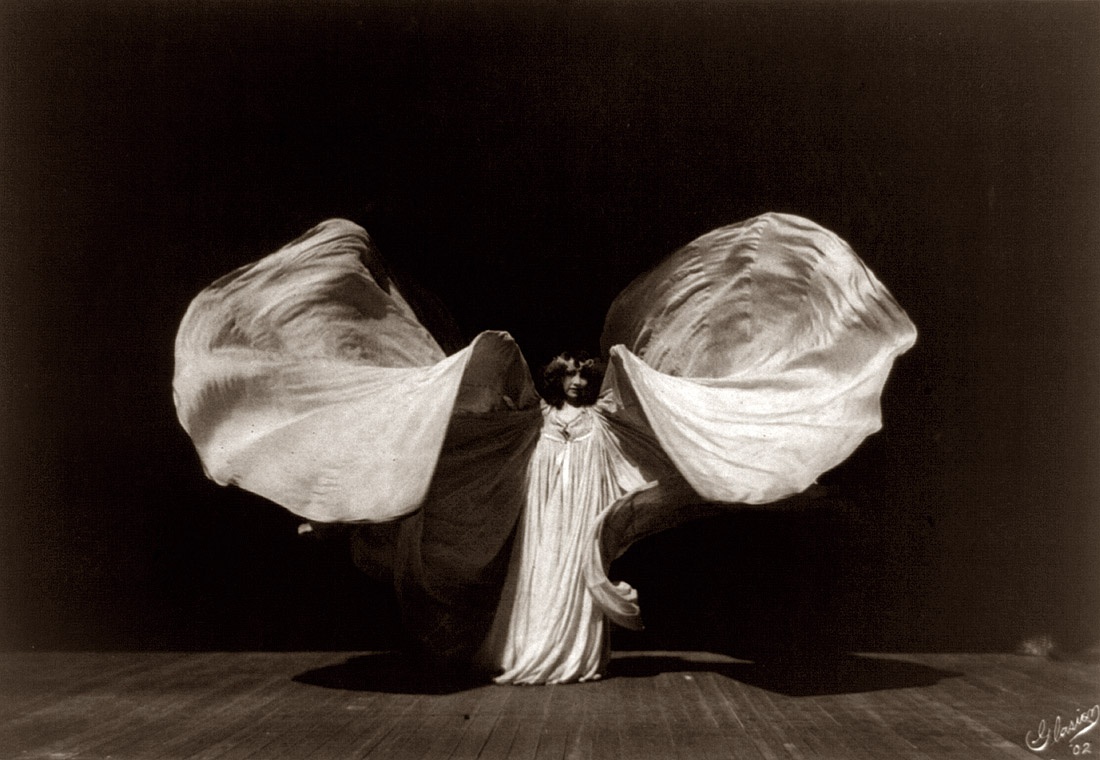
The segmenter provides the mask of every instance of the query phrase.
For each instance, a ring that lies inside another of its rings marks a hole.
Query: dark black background
[[[534,364],[562,345],[594,344],[610,298],[644,267],[709,229],[771,209],[809,217],[845,236],[909,312],[921,333],[918,345],[898,363],[884,399],[885,429],[824,480],[831,496],[812,508],[738,512],[641,543],[616,568],[641,589],[649,632],[619,639],[620,646],[705,647],[735,653],[766,647],[1009,649],[1028,636],[1051,635],[1069,649],[1096,640],[1100,590],[1096,558],[1100,488],[1100,145],[1100,6],[1094,3],[504,4],[48,3],[3,4],[0,316],[2,320],[2,511],[0,515],[0,643],[10,648],[379,647],[399,642],[392,599],[353,572],[339,544],[298,539],[295,518],[261,499],[209,484],[174,415],[170,388],[174,331],[192,295],[221,274],[274,249],[327,216],[345,216],[365,225],[390,261],[443,299],[467,337],[490,327],[510,330]]]

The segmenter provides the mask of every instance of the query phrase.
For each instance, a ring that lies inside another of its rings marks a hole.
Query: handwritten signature
[[[1072,743],[1100,724],[1100,703],[1084,710],[1078,709],[1073,719],[1063,722],[1062,715],[1057,715],[1052,723],[1048,723],[1046,719],[1040,720],[1037,730],[1028,732],[1025,738],[1028,748],[1036,752],[1040,752],[1063,741]]]

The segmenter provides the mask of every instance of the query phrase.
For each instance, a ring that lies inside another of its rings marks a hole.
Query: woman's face
[[[570,361],[566,369],[565,375],[562,379],[562,386],[566,402],[572,405],[577,405],[584,401],[589,381],[582,375],[580,367],[574,361]]]

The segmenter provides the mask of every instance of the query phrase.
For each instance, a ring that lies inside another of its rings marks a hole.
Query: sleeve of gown
[[[468,347],[447,358],[396,287],[366,232],[350,221],[328,220],[280,250],[213,283],[192,301],[176,337],[174,395],[179,419],[195,445],[208,476],[220,484],[233,484],[265,497],[309,520],[382,522],[417,511],[427,494],[452,415],[458,407],[472,412],[530,408],[538,403],[519,351],[506,333],[483,333]]]
[[[610,391],[638,407],[660,445],[692,488],[706,500],[761,505],[804,491],[824,472],[844,461],[867,436],[881,428],[880,395],[894,360],[915,342],[916,329],[894,299],[844,241],[808,220],[788,215],[768,214],[710,232],[681,249],[632,283],[612,304],[601,341],[611,357]]]

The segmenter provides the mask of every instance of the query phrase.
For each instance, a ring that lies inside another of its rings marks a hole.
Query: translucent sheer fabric
[[[212,479],[251,490],[310,520],[394,524],[392,529],[363,528],[367,552],[392,571],[407,626],[434,652],[475,661],[506,682],[539,683],[585,680],[598,676],[606,660],[606,619],[635,628],[640,623],[634,590],[607,579],[606,566],[636,539],[733,503],[766,504],[800,492],[847,457],[880,423],[879,397],[894,359],[913,344],[916,330],[892,297],[842,240],[804,218],[770,214],[713,231],[683,248],[629,286],[610,307],[602,342],[610,361],[598,403],[573,418],[540,402],[519,349],[506,333],[484,332],[465,348],[446,357],[393,281],[364,230],[345,220],[329,220],[285,248],[212,284],[193,301],[177,334],[175,392],[178,413]]]

